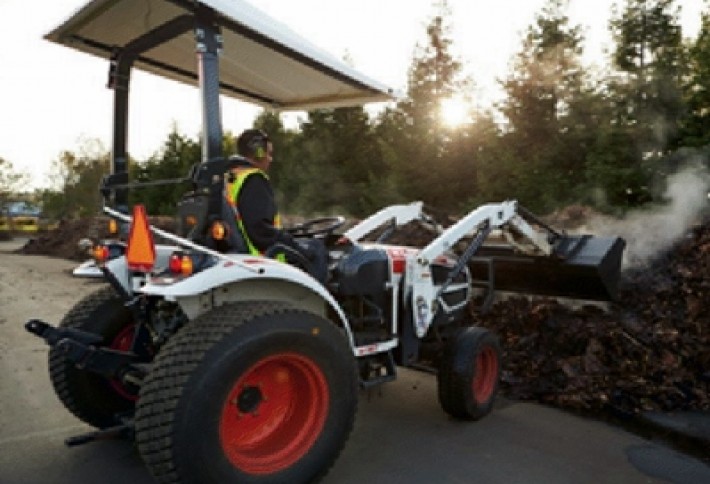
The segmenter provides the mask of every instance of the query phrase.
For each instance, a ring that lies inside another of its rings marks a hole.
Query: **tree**
[[[656,196],[653,191],[654,180],[665,175],[664,158],[677,143],[679,121],[684,110],[681,88],[681,83],[685,72],[686,56],[678,17],[679,9],[674,6],[674,0],[626,0],[622,10],[616,5],[609,26],[616,44],[612,53],[613,71],[609,78],[605,94],[607,122],[599,124],[598,134],[587,158],[587,178],[590,186],[597,188],[597,204],[603,208],[619,207],[630,208],[653,201]]]
[[[99,188],[101,180],[109,171],[109,153],[98,140],[85,140],[78,152],[66,151],[62,152],[57,159],[52,162],[50,177],[53,187],[43,191],[41,195],[45,215],[51,218],[77,218],[97,213],[101,209],[102,204]]]
[[[620,74],[619,79],[611,86],[616,92],[616,98],[625,101],[619,102],[619,120],[628,125],[634,125],[636,142],[641,156],[664,153],[673,144],[678,133],[678,121],[683,113],[682,80],[686,72],[687,56],[682,40],[682,31],[679,19],[680,8],[675,5],[675,0],[626,0],[622,11],[615,13],[610,23],[610,29],[616,44],[612,59]]]
[[[509,179],[516,198],[535,210],[548,210],[575,197],[584,179],[584,147],[588,143],[591,113],[589,104],[594,97],[580,60],[583,40],[580,26],[571,26],[565,12],[567,0],[549,0],[526,33],[520,50],[513,60],[511,74],[502,84],[508,96],[499,107],[507,120],[504,148],[501,158],[505,160]]]
[[[10,161],[0,157],[0,211],[13,196],[24,187],[28,180],[28,174],[16,171],[13,165]]]
[[[381,205],[381,190],[387,178],[387,168],[382,163],[373,127],[368,115],[362,107],[343,108],[314,110],[308,113],[308,117],[301,125],[301,133],[297,140],[297,158],[294,172],[299,171],[295,178],[299,186],[298,206],[300,210],[311,213],[322,213],[336,211],[358,216],[365,215]]]
[[[461,171],[467,171],[472,160],[452,154],[461,150],[450,146],[462,140],[462,136],[455,136],[443,123],[440,115],[442,102],[462,93],[472,87],[472,81],[462,76],[462,63],[451,54],[452,43],[448,18],[451,14],[446,1],[436,4],[436,12],[427,27],[427,45],[417,47],[408,77],[407,97],[397,104],[396,108],[385,112],[380,119],[381,125],[379,132],[383,137],[386,147],[385,158],[392,170],[392,180],[397,187],[397,191],[405,200],[420,199],[441,209],[453,209],[468,197],[455,188],[461,179]]]
[[[167,138],[160,152],[142,163],[130,163],[131,181],[146,182],[162,180],[175,180],[186,177],[193,166],[201,161],[201,148],[199,143],[177,132],[177,127],[173,127]],[[177,204],[189,187],[184,183],[177,183],[160,186],[134,189],[129,194],[129,204],[140,203],[146,206],[147,213],[154,215],[175,215]]]
[[[681,139],[679,145],[683,146],[700,147],[710,144],[710,11],[702,14],[701,29],[697,38],[689,50],[689,75],[684,85],[684,92],[687,108],[686,116],[682,118]]]

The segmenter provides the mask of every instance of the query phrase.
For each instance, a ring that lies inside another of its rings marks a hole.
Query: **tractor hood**
[[[242,0],[93,0],[81,8],[66,21],[47,35],[46,39],[110,60],[114,47],[121,47],[161,25],[200,9],[208,8],[213,14],[216,22],[221,28],[223,43],[220,59],[220,91],[224,95],[278,110],[306,110],[315,108],[344,106],[391,100],[394,94],[391,89],[363,75],[331,55],[318,48],[282,24]],[[134,64],[136,68],[191,85],[198,85],[194,31],[190,29],[183,34],[142,54]]]

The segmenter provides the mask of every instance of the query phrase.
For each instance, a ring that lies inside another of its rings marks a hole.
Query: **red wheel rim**
[[[248,369],[239,379],[230,391],[222,409],[219,425],[220,440],[225,455],[234,466],[247,473],[254,474],[268,474],[278,472],[291,466],[308,452],[322,431],[329,408],[329,392],[325,376],[315,362],[309,358],[295,353],[283,353],[264,358]]]
[[[113,340],[109,346],[110,349],[121,351],[130,351],[132,346],[136,328],[135,324],[130,324],[122,329]],[[124,398],[131,401],[137,401],[138,395],[136,391],[131,391],[130,388],[118,379],[109,380],[112,387],[116,392]]]
[[[472,384],[473,394],[476,401],[480,404],[486,403],[491,397],[495,389],[498,378],[498,361],[496,352],[491,346],[485,346],[476,357],[475,369],[475,373]]]

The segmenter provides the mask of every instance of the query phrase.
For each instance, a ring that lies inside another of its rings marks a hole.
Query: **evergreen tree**
[[[308,113],[308,118],[301,125],[301,134],[298,140],[298,179],[301,186],[298,201],[299,208],[308,213],[344,213],[357,216],[364,215],[379,207],[380,191],[387,176],[386,167],[382,162],[372,125],[368,115],[362,107],[343,108],[315,110]]]
[[[679,20],[680,9],[675,4],[675,0],[626,0],[623,11],[615,13],[609,25],[616,45],[612,61],[622,76],[611,87],[615,90],[619,105],[618,118],[624,124],[636,126],[635,138],[640,155],[645,157],[666,152],[678,134],[678,121],[683,113],[682,80],[686,70],[687,58],[682,39],[682,32]]]
[[[690,74],[684,86],[685,97],[687,105],[687,112],[682,121],[682,138],[679,144],[683,146],[700,147],[710,144],[710,10],[702,14],[701,30],[689,51],[689,66]]]
[[[612,54],[613,70],[607,86],[607,116],[610,122],[600,124],[599,134],[588,156],[587,177],[590,185],[597,189],[597,204],[603,208],[619,207],[624,208],[642,205],[653,200],[655,196],[651,189],[655,179],[665,175],[661,167],[664,155],[677,143],[678,125],[684,109],[681,86],[685,70],[686,58],[678,16],[679,10],[674,4],[674,0],[626,0],[622,11],[615,4],[610,29],[616,44]]]
[[[505,160],[515,197],[535,210],[548,210],[573,198],[584,179],[584,145],[589,143],[590,104],[594,94],[588,87],[580,61],[583,39],[579,26],[571,26],[565,12],[567,0],[549,0],[525,35],[521,50],[514,58],[510,75],[502,84],[508,96],[499,107],[508,121],[504,138],[506,148],[500,157]]]
[[[458,94],[471,85],[471,81],[462,77],[462,65],[450,52],[452,43],[449,23],[450,11],[446,2],[442,1],[436,5],[436,13],[427,26],[427,45],[417,47],[408,78],[407,97],[398,104],[395,110],[387,111],[381,118],[384,127],[379,131],[385,135],[384,155],[393,171],[392,181],[396,184],[399,193],[405,200],[422,200],[443,209],[451,209],[467,198],[467,194],[459,192],[455,186],[461,179],[461,171],[470,168],[460,163],[473,163],[470,159],[465,160],[458,156],[450,156],[454,151],[463,152],[451,146],[452,142],[461,142],[462,136],[454,136],[445,128],[440,115],[442,102]]]
[[[201,149],[199,143],[177,132],[177,128],[173,127],[166,140],[160,152],[142,163],[132,163],[129,168],[132,181],[141,182],[152,182],[160,180],[175,180],[187,177],[191,169],[201,158]],[[175,215],[177,208],[177,203],[189,188],[185,182],[160,186],[155,186],[135,189],[129,192],[129,204],[140,203],[145,205],[147,212],[152,215]]]

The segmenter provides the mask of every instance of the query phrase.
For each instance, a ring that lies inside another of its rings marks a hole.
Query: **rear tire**
[[[55,347],[49,351],[49,364],[50,376],[55,392],[66,408],[81,420],[95,427],[103,428],[119,424],[115,415],[133,412],[137,395],[135,389],[129,388],[117,381],[113,381],[94,373],[77,368],[74,363],[68,360]],[[64,328],[73,328],[103,336],[101,345],[121,350],[129,350],[135,326],[133,315],[112,287],[107,286],[84,297],[68,312],[58,326]]]
[[[450,340],[445,348],[437,377],[438,385],[438,397],[443,410],[454,418],[468,420],[479,420],[491,411],[497,393],[500,376],[501,358],[500,344],[496,336],[486,329],[478,327],[470,327],[463,330]]]
[[[136,434],[139,452],[154,478],[160,483],[226,483],[230,482],[283,483],[309,482],[325,474],[340,453],[352,429],[356,410],[358,381],[353,353],[343,333],[331,322],[316,315],[272,302],[251,302],[219,307],[190,322],[162,348],[142,386],[136,414]]]

